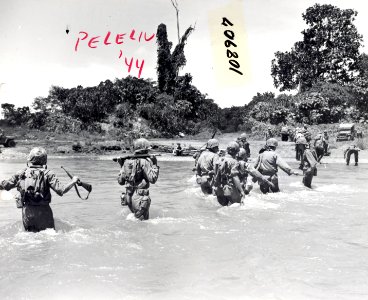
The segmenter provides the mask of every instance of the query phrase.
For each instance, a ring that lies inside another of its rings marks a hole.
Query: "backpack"
[[[22,203],[40,204],[44,199],[45,194],[46,190],[46,177],[45,175],[49,172],[43,169],[35,168],[27,168],[24,173],[24,189],[22,197]]]
[[[221,186],[228,184],[229,179],[228,168],[228,163],[226,159],[222,158],[220,161],[217,171],[217,172],[215,175],[214,182],[216,186]]]
[[[142,169],[140,165],[140,159],[128,159],[123,165],[123,169],[122,173],[124,174],[124,180],[132,186],[136,185],[135,184],[136,180],[138,180],[142,171]]]

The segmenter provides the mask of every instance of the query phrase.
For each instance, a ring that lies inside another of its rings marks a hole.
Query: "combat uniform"
[[[207,149],[207,150],[203,151],[198,160],[196,167],[197,182],[200,183],[201,189],[203,193],[208,194],[212,194],[212,185],[213,177],[215,173],[215,168],[219,161],[219,155]]]
[[[306,148],[303,154],[304,167],[303,168],[303,179],[302,181],[305,186],[311,188],[311,184],[313,177],[317,174],[317,170],[318,158],[317,153],[313,150]]]
[[[260,183],[260,188],[263,193],[267,193],[271,190],[273,192],[279,192],[278,178],[277,173],[279,168],[280,168],[289,175],[293,174],[291,167],[280,157],[278,153],[270,149],[268,149],[260,154],[255,162],[254,167],[256,169],[263,175],[267,176],[269,181],[273,184],[273,188],[264,183]]]
[[[220,161],[218,169],[218,173],[216,174],[217,180],[216,179],[217,185],[216,194],[218,202],[223,206],[230,205],[234,203],[240,203],[242,197],[245,193],[237,188],[234,179],[240,181],[239,174],[240,176],[239,165],[238,161],[229,154],[226,154]]]
[[[358,164],[358,160],[359,152],[361,149],[354,145],[350,145],[344,152],[344,158],[346,158],[346,164],[349,165],[350,161],[350,157],[353,153],[354,154],[355,162],[355,166],[359,165]]]
[[[149,191],[150,183],[154,184],[157,181],[159,173],[159,167],[153,164],[150,158],[136,158],[125,160],[118,177],[118,182],[121,186],[125,184],[126,192],[121,195],[121,205],[127,205],[136,218],[143,220],[149,219],[149,210],[151,202],[151,199],[149,195]]]
[[[51,194],[50,189],[54,190],[60,197],[67,192],[79,181],[79,177],[73,177],[73,180],[66,186],[62,185],[54,173],[46,168],[47,158],[47,154],[45,149],[39,147],[32,149],[28,157],[28,162],[30,166],[18,172],[8,180],[5,180],[0,183],[0,189],[10,190],[16,187],[19,193],[16,197],[17,208],[22,208],[22,218],[24,227],[26,231],[36,232],[50,228],[55,229],[54,222],[53,213],[50,206],[51,198]]]

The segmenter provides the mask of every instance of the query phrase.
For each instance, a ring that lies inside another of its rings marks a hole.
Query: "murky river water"
[[[204,197],[192,179],[193,160],[161,161],[161,176],[151,191],[152,202],[149,221],[139,222],[132,219],[127,209],[120,206],[119,194],[121,189],[116,180],[118,165],[110,160],[62,159],[49,159],[49,168],[54,170],[63,182],[68,181],[60,165],[93,184],[94,189],[88,201],[79,200],[73,190],[62,198],[53,194],[52,206],[57,228],[35,234],[23,232],[20,212],[5,192],[0,203],[0,299],[263,299],[368,299],[368,163],[349,167],[337,163],[319,167],[318,176],[314,178],[312,190],[303,188],[301,178],[280,172],[281,194],[261,195],[257,186],[243,207],[220,207],[213,196]],[[23,161],[0,161],[0,179],[7,178],[25,165]]]

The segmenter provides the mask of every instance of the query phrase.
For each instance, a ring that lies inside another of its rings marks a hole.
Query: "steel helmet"
[[[244,133],[242,133],[239,138],[241,140],[246,140],[247,139],[247,135]]]
[[[275,138],[271,138],[266,141],[266,146],[278,147],[276,146],[278,146],[278,142]]]
[[[34,147],[30,152],[28,156],[28,162],[29,162],[34,165],[46,165],[47,163],[47,153],[45,149],[41,147]]]
[[[243,159],[245,159],[247,154],[245,149],[244,148],[240,148],[238,154],[237,153],[238,158]]]
[[[240,147],[238,143],[234,141],[232,142],[230,142],[227,147],[227,151],[230,153],[237,153],[239,151]]]
[[[147,139],[141,138],[136,140],[135,140],[133,144],[133,148],[135,152],[138,151],[148,150],[150,149],[150,145]]]
[[[216,147],[219,147],[219,141],[216,139],[210,139],[207,143],[207,147],[208,149],[212,149]]]

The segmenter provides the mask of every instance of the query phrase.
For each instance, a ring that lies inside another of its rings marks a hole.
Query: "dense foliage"
[[[358,13],[351,9],[347,9],[343,10],[331,5],[322,5],[316,4],[312,7],[308,8],[302,16],[304,20],[309,27],[302,31],[303,36],[303,40],[295,43],[291,51],[281,52],[276,52],[275,57],[272,61],[271,74],[274,80],[274,85],[282,91],[295,89],[299,87],[300,91],[304,91],[320,81],[344,84],[353,80],[355,74],[358,70],[359,50],[362,41],[362,37],[358,32],[353,22]]]

